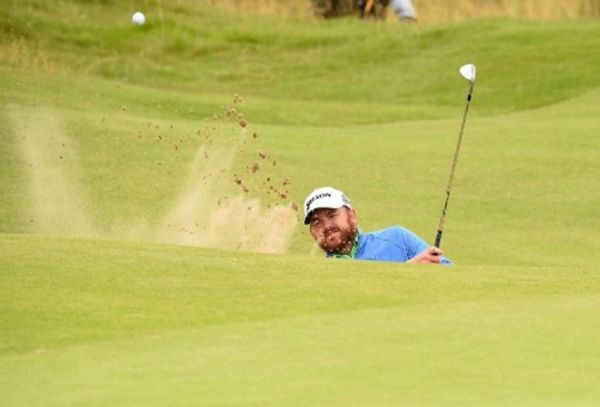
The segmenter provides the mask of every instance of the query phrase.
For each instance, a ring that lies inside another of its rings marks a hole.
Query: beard
[[[322,235],[318,237],[317,242],[321,249],[329,253],[344,254],[350,254],[356,237],[357,231],[356,226],[348,226],[343,228],[333,227],[325,231]]]

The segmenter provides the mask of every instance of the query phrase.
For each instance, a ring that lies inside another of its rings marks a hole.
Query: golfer
[[[315,190],[309,194],[304,203],[304,223],[309,226],[311,234],[321,249],[326,252],[327,257],[349,258],[367,260],[410,263],[415,264],[453,264],[450,260],[444,257],[442,252],[439,248],[431,247],[422,239],[409,230],[399,226],[394,226],[374,232],[363,232],[358,227],[358,219],[356,211],[352,208],[350,201],[343,192],[331,187],[323,187]]]

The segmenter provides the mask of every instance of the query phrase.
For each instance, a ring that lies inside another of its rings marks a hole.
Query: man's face
[[[321,208],[314,211],[311,215],[309,221],[310,232],[317,243],[325,252],[336,253],[349,254],[353,244],[357,231],[357,216],[355,210],[343,207],[338,209]]]

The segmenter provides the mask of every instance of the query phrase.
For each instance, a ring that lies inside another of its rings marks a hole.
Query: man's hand
[[[422,252],[408,261],[407,263],[414,264],[427,264],[440,263],[443,252],[439,248],[431,247],[426,250]]]

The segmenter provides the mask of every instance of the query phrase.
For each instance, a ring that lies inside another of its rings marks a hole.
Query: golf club
[[[468,111],[472,96],[475,78],[476,78],[476,67],[472,64],[467,64],[460,67],[459,72],[469,83],[469,90],[467,95],[465,108],[461,125],[457,144],[446,190],[446,196],[438,228],[434,246],[440,248],[441,241],[445,220],[449,200],[456,167],[463,136],[464,129]]]

